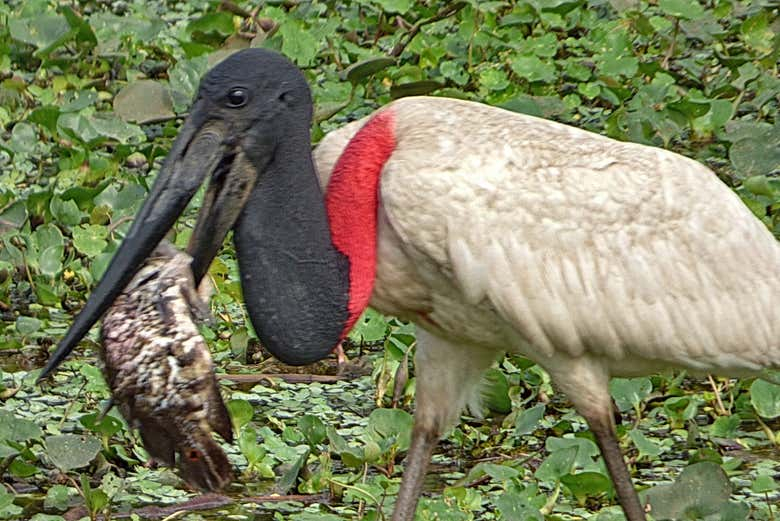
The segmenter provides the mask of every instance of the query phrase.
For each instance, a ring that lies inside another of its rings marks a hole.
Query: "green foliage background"
[[[252,45],[278,49],[304,68],[317,108],[313,139],[402,95],[429,94],[466,98],[568,123],[621,139],[671,148],[709,165],[778,236],[780,152],[779,3],[775,0],[566,0],[415,2],[409,0],[297,1],[30,1],[9,1],[0,5],[0,365],[4,371],[0,385],[0,472],[15,494],[0,489],[0,519],[58,520],[66,509],[82,504],[91,512],[181,501],[187,494],[170,472],[140,467],[145,458],[135,437],[113,411],[102,422],[94,415],[108,394],[94,363],[95,335],[46,389],[33,388],[34,371],[66,328],[117,247],[171,143],[203,72],[231,50]],[[386,404],[414,341],[412,328],[370,312],[351,337],[354,345],[385,345],[368,357],[373,376],[332,385],[273,385],[227,388],[240,437],[230,456],[244,474],[232,496],[249,497],[277,485],[283,493],[335,493],[332,506],[234,504],[183,519],[222,518],[227,511],[243,519],[272,511],[273,519],[376,519],[392,502],[400,475],[393,461],[407,441],[393,429],[410,421],[402,410],[370,414],[375,401]],[[553,392],[543,371],[523,359],[507,359],[490,376],[488,403],[495,412],[485,420],[469,419],[447,438],[434,490],[448,489],[422,504],[422,520],[579,518],[618,519],[601,462],[581,420]],[[672,509],[663,515],[693,519],[768,519],[778,497],[774,477],[780,472],[773,419],[780,415],[778,386],[763,381],[718,379],[709,383],[673,374],[614,382],[613,394],[625,418],[619,432],[641,489],[672,480],[686,463],[715,465],[697,470],[710,485],[689,490],[682,475],[674,493],[658,486],[647,493]],[[219,324],[204,331],[222,371],[253,371],[255,339],[243,312],[233,251],[228,245],[210,270],[218,290],[212,306]],[[193,211],[176,227],[175,243],[186,245]],[[706,494],[722,485],[737,491],[729,504]],[[413,377],[399,396],[406,407],[413,392]]]

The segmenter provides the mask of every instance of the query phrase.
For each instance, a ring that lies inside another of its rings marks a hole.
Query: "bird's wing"
[[[460,289],[463,300],[472,304],[489,303],[540,356],[592,354],[618,360],[656,360],[701,369],[752,369],[777,362],[780,314],[770,299],[779,291],[780,247],[765,227],[715,175],[699,163],[660,149],[620,142],[552,122],[464,102],[411,99],[396,106],[398,147],[383,171],[381,194],[384,208],[396,232],[411,251],[419,252]]]

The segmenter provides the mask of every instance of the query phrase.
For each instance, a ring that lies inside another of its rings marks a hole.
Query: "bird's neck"
[[[326,191],[326,206],[334,246],[349,258],[350,272],[349,318],[342,336],[345,336],[368,305],[372,293],[376,270],[377,230],[377,218],[380,175],[396,144],[393,113],[387,109],[373,117],[358,131],[345,148],[335,166]]]

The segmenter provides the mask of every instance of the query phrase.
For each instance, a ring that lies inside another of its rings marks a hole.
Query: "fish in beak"
[[[306,364],[326,357],[341,339],[349,318],[349,260],[332,243],[324,200],[311,158],[310,131],[312,108],[310,91],[300,70],[278,53],[262,49],[248,49],[235,53],[213,68],[202,80],[196,100],[148,196],[105,273],[39,376],[43,379],[53,371],[105,313],[179,217],[201,185],[208,179],[208,187],[188,249],[196,285],[207,272],[228,231],[233,229],[244,298],[251,321],[261,342],[275,357],[288,364]]]

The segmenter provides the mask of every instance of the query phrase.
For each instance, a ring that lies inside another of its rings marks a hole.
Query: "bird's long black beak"
[[[223,130],[220,121],[203,122],[198,119],[200,112],[197,101],[193,109],[193,116],[185,122],[166,159],[148,197],[139,211],[127,235],[112,259],[109,267],[77,317],[40,374],[39,379],[45,378],[63,361],[77,344],[103,315],[137,272],[160,241],[170,229],[208,175],[220,171],[226,159]],[[224,227],[222,237],[213,239],[220,242],[233,222]],[[235,212],[234,220],[241,208]]]

